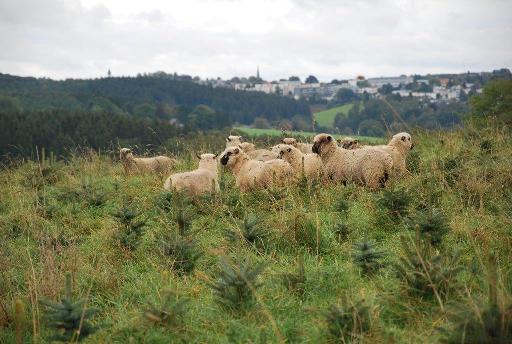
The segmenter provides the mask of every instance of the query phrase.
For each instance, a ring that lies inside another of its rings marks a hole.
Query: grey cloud
[[[268,21],[250,31],[233,28],[212,28],[215,19],[208,15],[204,24],[179,26],[173,20],[179,13],[179,2],[163,8],[152,8],[120,17],[115,10],[101,4],[86,8],[79,0],[50,0],[43,2],[36,0],[11,1],[1,0],[0,5],[0,30],[9,34],[0,35],[0,73],[57,77],[93,77],[105,74],[109,67],[115,75],[133,75],[139,72],[162,70],[210,77],[254,74],[257,64],[267,79],[276,79],[294,74],[302,76],[314,74],[324,80],[347,77],[362,74],[371,76],[448,71],[482,70],[503,67],[511,68],[512,56],[512,1],[471,2],[462,0],[449,2],[439,1],[425,2],[392,0],[338,1],[280,0],[286,10],[276,20]],[[251,15],[244,13],[230,13],[233,17]]]

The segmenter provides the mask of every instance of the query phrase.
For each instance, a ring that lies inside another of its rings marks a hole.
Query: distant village
[[[495,75],[506,75],[510,77],[511,72],[507,69],[494,70],[490,72],[436,75],[419,76],[419,75],[365,78],[362,74],[350,80],[333,80],[329,82],[320,82],[313,76],[309,76],[304,82],[295,76],[277,81],[266,81],[262,79],[258,68],[255,76],[245,77],[236,77],[226,80],[220,78],[212,79],[202,79],[198,77],[191,77],[186,75],[168,74],[161,72],[152,73],[151,76],[168,77],[191,81],[198,84],[216,88],[220,87],[249,92],[260,92],[290,97],[297,99],[332,101],[342,89],[349,90],[356,94],[372,97],[378,97],[382,95],[393,94],[403,97],[413,97],[423,101],[433,103],[437,102],[458,101],[466,100],[470,95],[481,92],[484,82]]]

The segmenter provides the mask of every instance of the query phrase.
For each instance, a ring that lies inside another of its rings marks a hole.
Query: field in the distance
[[[344,105],[325,110],[320,112],[314,113],[314,118],[319,126],[327,128],[334,128],[334,121],[337,114],[341,113],[347,115],[350,110],[353,106],[353,104],[344,104]]]
[[[283,131],[279,129],[261,129],[245,127],[236,127],[236,129],[242,133],[250,137],[259,137],[264,136],[279,137],[283,136]],[[378,137],[362,136],[350,135],[354,138],[358,138],[361,142],[371,144],[381,144],[385,143],[386,139]],[[313,132],[295,131],[287,131],[286,134],[295,137],[300,137],[312,139],[317,133]],[[337,138],[343,138],[348,135],[343,135],[333,134],[333,137]]]
[[[17,328],[23,343],[48,343],[56,332],[50,327],[47,307],[39,302],[42,298],[58,301],[64,296],[65,275],[71,273],[73,300],[83,299],[98,312],[86,321],[100,328],[82,343],[480,343],[512,343],[512,221],[512,144],[508,129],[467,129],[448,133],[412,133],[415,145],[407,164],[411,173],[377,193],[356,185],[305,184],[244,194],[239,192],[230,173],[220,173],[220,194],[192,201],[161,189],[166,175],[125,176],[115,153],[98,155],[94,152],[78,154],[64,161],[16,161],[0,170],[0,343],[15,343]],[[202,135],[189,141],[191,148],[176,151],[179,172],[197,167],[193,149],[203,142],[217,143],[217,147],[203,146],[200,151],[220,152],[225,142]],[[69,315],[76,322],[78,311]]]

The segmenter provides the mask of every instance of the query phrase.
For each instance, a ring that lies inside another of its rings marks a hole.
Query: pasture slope
[[[314,118],[317,123],[317,125],[326,128],[334,128],[334,121],[337,114],[341,113],[346,116],[350,110],[353,106],[353,104],[346,104],[319,112],[313,114]]]
[[[250,137],[256,138],[269,137],[283,137],[283,131],[279,129],[261,129],[245,127],[236,127],[235,129],[243,135]],[[291,132],[286,132],[285,136],[288,135],[295,137],[299,137],[303,142],[312,142],[313,137],[318,134],[314,132],[294,131],[289,131]],[[386,140],[383,138],[378,137],[362,136],[351,135],[350,137],[354,138],[358,138],[361,142],[371,144],[384,144]],[[348,135],[334,134],[333,133],[333,137],[337,138],[343,138]]]
[[[18,161],[0,169],[0,343],[30,342],[47,343],[56,332],[48,316],[49,307],[39,301],[46,298],[56,302],[63,297],[66,273],[70,272],[73,300],[84,299],[97,313],[81,312],[83,304],[75,305],[76,313],[61,312],[59,317],[87,314],[82,324],[99,326],[83,343],[325,343],[345,342],[372,343],[462,343],[509,343],[511,338],[512,198],[512,144],[509,131],[467,129],[450,133],[413,133],[415,145],[407,164],[411,174],[376,193],[353,185],[310,185],[303,183],[286,189],[240,194],[230,173],[221,173],[221,194],[192,201],[162,190],[164,175],[125,176],[115,154],[82,153],[65,161]],[[193,169],[197,164],[189,150],[179,153],[177,171]]]

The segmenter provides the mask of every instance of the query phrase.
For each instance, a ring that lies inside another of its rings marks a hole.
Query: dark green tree
[[[90,318],[97,313],[96,309],[86,307],[86,300],[84,299],[73,301],[71,275],[68,271],[66,275],[66,280],[65,297],[58,303],[44,299],[40,302],[47,307],[46,316],[49,327],[56,331],[50,339],[55,341],[68,342],[80,341],[97,331],[97,327],[90,324]]]

